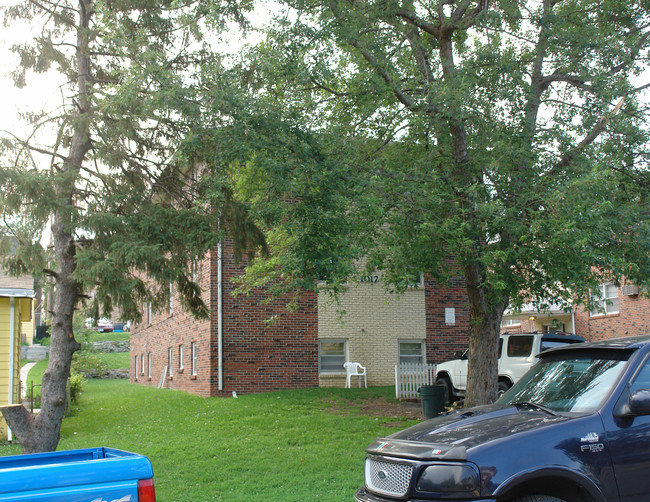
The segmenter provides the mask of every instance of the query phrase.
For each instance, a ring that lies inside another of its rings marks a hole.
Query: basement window
[[[347,347],[347,340],[319,340],[319,373],[345,373],[344,365],[346,361]]]

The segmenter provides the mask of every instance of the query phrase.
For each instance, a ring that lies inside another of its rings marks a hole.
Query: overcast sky
[[[51,106],[55,106],[58,100],[58,88],[56,83],[61,77],[53,72],[46,75],[32,75],[27,82],[28,86],[22,89],[15,87],[10,73],[18,66],[18,57],[9,50],[12,45],[29,42],[34,36],[37,31],[31,26],[22,22],[14,22],[9,27],[0,26],[0,130],[7,131],[23,137],[27,128],[19,122],[19,111],[39,111]],[[19,3],[15,0],[0,0],[0,6],[4,6]]]

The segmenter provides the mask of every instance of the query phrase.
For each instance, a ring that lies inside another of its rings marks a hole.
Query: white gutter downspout
[[[571,332],[575,334],[576,333],[575,316],[575,310],[573,307],[571,311],[572,325],[572,330]]]
[[[15,298],[11,296],[10,301],[10,340],[9,347],[10,351],[9,364],[9,380],[8,403],[10,405],[14,404],[13,401],[14,369],[14,363],[15,365],[14,356],[15,334]],[[8,441],[12,440],[12,430],[7,426],[7,437]]]
[[[217,253],[218,265],[217,270],[218,274],[217,278],[218,284],[218,361],[218,390],[223,390],[223,308],[223,298],[222,275],[222,246],[220,241],[217,246]]]

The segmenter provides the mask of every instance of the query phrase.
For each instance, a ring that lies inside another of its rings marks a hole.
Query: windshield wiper
[[[514,406],[518,408],[531,408],[535,410],[542,411],[550,415],[554,416],[558,416],[558,414],[552,410],[541,405],[532,402],[524,401],[522,402],[513,403],[513,407]]]

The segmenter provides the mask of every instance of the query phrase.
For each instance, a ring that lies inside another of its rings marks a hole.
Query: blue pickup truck
[[[458,502],[637,502],[650,500],[650,336],[566,345],[539,353],[540,361],[493,405],[458,410],[424,422],[385,438],[379,438],[368,446],[365,467],[365,485],[355,493],[356,502],[416,502],[452,500]]]
[[[99,447],[86,449],[0,457],[0,501],[51,502],[155,502],[155,489],[153,481],[153,471],[151,463],[145,456],[115,449]]]

